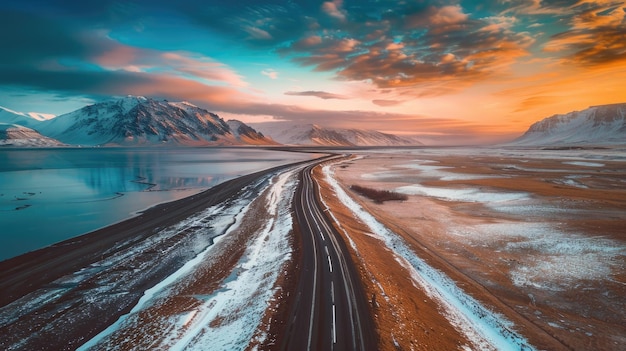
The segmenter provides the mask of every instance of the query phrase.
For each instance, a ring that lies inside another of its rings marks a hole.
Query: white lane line
[[[312,245],[313,251],[314,269],[313,276],[313,294],[315,294],[317,282],[318,258],[318,251],[316,241],[313,236],[311,238]],[[312,338],[313,334],[312,335],[313,328],[315,305],[316,298],[314,296],[311,302],[311,306],[309,324],[309,330],[308,339],[307,350],[311,349],[312,342]],[[305,220],[308,227],[312,233],[312,229],[305,215]]]
[[[331,257],[329,256],[327,256],[329,266],[329,270],[332,274],[333,271]]]
[[[328,247],[326,246],[324,246],[326,254],[328,255],[326,256],[331,256],[329,254]]]
[[[331,300],[334,305],[335,302],[334,285],[334,284],[333,280],[332,282],[331,280]]]
[[[336,343],[336,315],[335,306],[333,303],[332,308],[333,324],[332,322],[333,329],[333,343]]]
[[[323,241],[325,241],[325,237],[323,233],[324,232],[319,231],[319,233]]]

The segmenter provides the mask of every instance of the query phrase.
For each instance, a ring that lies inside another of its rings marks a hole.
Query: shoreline
[[[215,234],[205,232],[198,234],[190,230],[168,229],[195,214],[199,214],[213,206],[228,206],[235,199],[252,200],[272,176],[285,169],[316,160],[314,159],[287,164],[256,172],[227,181],[198,194],[182,199],[154,206],[137,216],[113,225],[31,252],[0,262],[0,323],[0,344],[7,346],[16,345],[23,342],[35,348],[45,348],[55,344],[61,348],[75,348],[100,332],[132,308],[147,289],[159,282],[197,254],[200,246],[207,245]],[[102,294],[105,288],[104,301],[84,302],[91,301],[93,294]],[[31,325],[41,325],[42,329],[35,332],[29,330]],[[104,266],[101,262],[114,262]]]
[[[0,261],[0,291],[4,292],[0,297],[0,308],[13,300],[7,300],[7,291],[13,290],[6,283],[14,274],[23,274],[25,270],[67,253],[71,250],[91,251],[84,254],[95,254],[116,241],[125,237],[131,232],[139,232],[144,231],[151,227],[162,226],[176,222],[185,217],[196,212],[201,208],[210,206],[221,201],[235,193],[256,178],[260,178],[268,174],[296,165],[312,161],[306,160],[273,167],[234,178],[207,189],[202,190],[192,195],[176,200],[165,202],[157,203],[147,208],[132,213],[130,217],[68,239]],[[45,280],[50,281],[59,276],[48,273]],[[81,266],[81,264],[75,263],[72,267]],[[322,155],[318,160],[327,157]],[[168,214],[163,218],[163,212]],[[11,297],[18,294],[10,294]],[[28,286],[37,285],[32,283]]]

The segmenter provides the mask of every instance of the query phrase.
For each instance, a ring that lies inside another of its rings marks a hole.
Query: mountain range
[[[1,111],[0,122],[9,125],[18,125],[36,130],[45,138],[58,141],[59,144],[88,146],[136,146],[159,145],[182,146],[220,146],[243,145],[274,145],[274,141],[237,121],[226,122],[215,114],[186,102],[171,102],[143,97],[129,96],[124,98],[90,105],[69,113],[47,120],[39,120],[31,116],[4,109]],[[26,146],[25,141],[13,142],[11,133],[4,133],[4,145]],[[32,146],[42,146],[40,141],[32,138]]]
[[[369,130],[324,128],[316,125],[285,125],[278,122],[269,124],[265,135],[249,125],[237,120],[225,121],[215,114],[187,102],[171,102],[138,96],[129,96],[124,98],[93,104],[55,118],[47,119],[40,114],[25,114],[2,108],[0,112],[0,124],[12,132],[0,134],[0,145],[27,146],[48,146],[69,145],[92,146],[140,146],[155,145],[190,146],[268,145],[284,144],[293,145],[340,146],[395,146],[422,145],[418,140]],[[18,134],[15,127],[23,127]]]
[[[324,127],[314,124],[298,124],[278,122],[267,122],[263,123],[253,124],[254,128],[270,136],[276,141],[282,144],[287,145],[322,146],[361,146],[365,147],[370,146],[413,146],[422,145],[422,143],[416,139],[411,137],[404,137],[372,130],[332,128]]]
[[[192,146],[275,145],[279,144],[290,145],[350,147],[355,146],[414,146],[423,144],[413,137],[401,136],[371,130],[330,128],[312,124],[297,124],[286,122],[271,122],[248,125],[238,120],[225,121],[217,115],[187,102],[171,102],[136,96],[130,96],[94,104],[54,118],[50,115],[18,112],[0,107],[0,146],[37,147],[68,146],[143,146],[153,145]],[[504,145],[513,146],[562,146],[585,145],[609,145],[626,144],[626,103],[593,106],[585,110],[551,116],[533,124],[523,135]]]
[[[35,130],[18,124],[0,123],[0,146],[10,145],[20,147],[52,147],[63,146],[64,144],[55,139],[44,136]]]
[[[559,114],[546,118],[531,125],[529,129],[522,136],[507,144],[515,146],[562,146],[585,145],[609,145],[626,144],[626,103],[620,103],[597,106],[593,106],[581,111],[576,111],[565,114]]]

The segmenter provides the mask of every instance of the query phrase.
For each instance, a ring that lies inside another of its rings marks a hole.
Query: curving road
[[[288,323],[287,335],[282,344],[283,350],[369,350],[376,349],[376,336],[369,310],[357,273],[352,263],[345,244],[326,216],[318,198],[317,185],[312,178],[311,173],[314,164],[304,168],[300,174],[300,183],[294,199],[294,211],[302,239],[302,268],[296,293],[296,299]]]

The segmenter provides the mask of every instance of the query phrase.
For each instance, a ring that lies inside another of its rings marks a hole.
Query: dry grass
[[[372,200],[376,203],[382,204],[386,201],[405,201],[409,199],[407,195],[387,190],[380,190],[361,186],[357,185],[351,185],[350,189],[361,195],[366,197]]]

